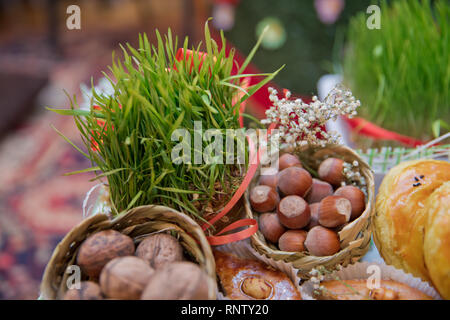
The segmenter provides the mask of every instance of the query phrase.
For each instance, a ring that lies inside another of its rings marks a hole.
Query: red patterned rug
[[[79,145],[81,140],[72,118],[56,115],[46,111],[30,120],[23,126],[5,138],[0,144],[0,299],[36,299],[39,294],[39,285],[45,267],[55,246],[64,235],[69,230],[82,219],[82,204],[85,194],[96,183],[88,181],[93,175],[83,174],[71,176],[63,176],[64,173],[89,167],[90,163],[57,134],[50,126],[52,124]]]

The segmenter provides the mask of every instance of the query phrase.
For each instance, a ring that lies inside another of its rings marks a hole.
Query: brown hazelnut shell
[[[302,198],[293,194],[282,199],[279,204],[277,210],[278,217],[282,225],[288,228],[293,229],[300,229],[304,227],[309,224],[310,218],[310,210],[309,206],[306,201]]]
[[[318,218],[320,225],[327,227],[332,228],[340,226],[344,224],[350,220],[351,210],[351,205],[350,201],[343,197],[336,196],[332,195],[324,198],[320,203],[319,207]]]
[[[280,237],[286,230],[284,226],[280,222],[277,213],[264,213],[259,216],[259,229],[264,236],[266,240],[273,243],[277,243]]]
[[[279,171],[281,171],[287,168],[294,166],[302,168],[302,166],[301,162],[297,156],[289,153],[284,153],[286,154],[281,155],[278,163]]]
[[[340,186],[342,181],[344,181],[343,168],[344,161],[342,159],[334,158],[329,158],[321,162],[318,169],[318,174],[320,179],[327,182],[336,187]]]
[[[264,212],[269,212],[274,210],[278,204],[280,200],[279,195],[274,188],[264,185],[258,185],[253,188],[250,193],[250,202],[252,207],[255,211],[263,213]]]
[[[339,188],[335,191],[334,195],[343,197],[347,199],[351,202],[351,215],[350,220],[353,220],[357,218],[364,212],[365,208],[365,194],[358,188],[354,186],[349,185],[347,186],[343,186]]]
[[[279,240],[278,245],[281,251],[294,252],[300,252],[305,251],[305,248],[304,243],[306,239],[307,236],[307,232],[303,230],[288,230],[281,236]]]
[[[340,251],[340,244],[339,237],[337,233],[327,228],[320,226],[316,226],[311,229],[308,233],[304,244],[307,249],[309,253],[315,256],[329,256],[335,254]]]
[[[278,178],[278,187],[280,192],[285,196],[291,195],[295,195],[303,197],[308,193],[312,185],[312,178],[308,171],[302,168],[296,167],[289,167],[280,172]]]
[[[333,194],[333,187],[327,182],[319,180],[320,179],[313,178],[312,181],[312,185],[310,190],[305,199],[308,203],[317,203],[321,201],[325,197]]]

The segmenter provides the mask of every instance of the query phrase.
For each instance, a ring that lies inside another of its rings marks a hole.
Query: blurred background
[[[36,299],[39,294],[39,285],[43,271],[53,249],[64,234],[82,219],[82,202],[87,191],[95,185],[89,174],[63,176],[64,173],[86,168],[91,165],[52,129],[53,125],[76,143],[81,141],[72,118],[60,116],[45,110],[45,106],[69,107],[65,91],[81,100],[80,84],[97,84],[110,63],[112,51],[120,52],[119,43],[137,44],[138,33],[145,32],[153,39],[155,27],[164,34],[169,27],[181,38],[188,35],[193,45],[202,39],[204,22],[210,17],[214,17],[210,24],[216,30],[223,29],[228,40],[244,56],[249,52],[264,27],[269,26],[269,30],[251,66],[265,72],[276,70],[282,63],[287,65],[272,84],[282,88],[288,88],[298,95],[311,96],[317,93],[317,83],[324,74],[343,73],[346,63],[342,56],[350,25],[358,31],[358,23],[364,25],[368,6],[379,1],[313,0],[83,0],[76,1],[54,0],[0,0],[0,260],[0,299]],[[449,122],[448,72],[429,89],[439,91],[442,97],[432,99],[441,115],[439,130],[443,131]],[[73,4],[79,5],[81,29],[68,30],[67,19],[72,15],[66,11]],[[383,55],[383,46],[377,51],[370,47],[364,50],[368,56],[360,58],[366,63],[376,55]],[[440,64],[448,62],[448,42],[446,47],[436,49]],[[448,22],[440,30],[442,38],[434,41],[448,41],[448,31]],[[261,106],[256,101],[249,111],[261,116]],[[371,92],[377,90],[379,83],[375,83],[373,88],[356,88],[364,97],[364,90]],[[415,136],[421,139],[430,139],[430,129]],[[368,30],[364,36],[351,34],[355,43],[368,35]],[[361,78],[351,75],[347,82]],[[373,46],[383,44],[378,39]],[[429,61],[437,60],[430,55]]]

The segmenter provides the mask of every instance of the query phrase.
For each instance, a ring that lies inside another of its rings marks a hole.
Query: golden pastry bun
[[[450,299],[450,181],[443,184],[441,187],[434,191],[425,204],[427,215],[427,220],[424,243],[424,252],[425,262],[432,282],[443,298]]]
[[[369,289],[367,286],[367,280],[332,280],[320,282],[325,289],[320,294],[316,294],[315,297],[320,300],[432,300],[432,298],[418,290],[407,285],[393,280],[380,280],[380,288],[376,289]]]
[[[374,219],[374,241],[385,262],[430,282],[432,278],[425,263],[424,250],[424,241],[428,219],[428,207],[434,200],[430,197],[434,191],[450,179],[450,163],[444,161],[430,160],[417,160],[404,162],[391,169],[382,181],[376,200],[376,211]],[[437,238],[443,231],[450,228],[449,220],[441,220],[439,228],[435,225],[428,237],[430,245],[434,246],[444,240]],[[428,265],[439,269],[445,266],[435,265],[430,256]],[[446,273],[449,278],[448,261],[447,259],[447,269],[442,269],[440,273]],[[449,207],[448,200],[442,210],[448,213]],[[441,217],[441,213],[436,215]]]

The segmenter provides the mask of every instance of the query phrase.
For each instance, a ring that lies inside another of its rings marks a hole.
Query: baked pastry
[[[448,285],[450,258],[450,239],[447,232],[450,228],[450,221],[448,217],[450,209],[450,203],[447,197],[441,199],[441,195],[432,196],[433,192],[450,180],[450,163],[444,161],[430,160],[416,160],[402,163],[390,170],[383,180],[376,201],[376,213],[374,219],[374,241],[381,255],[387,263],[404,270],[427,281],[431,281],[433,277],[442,281],[442,277],[446,277],[447,289]],[[424,254],[424,242],[427,238],[427,247],[435,247],[428,255],[427,264]],[[431,229],[427,226],[430,211],[439,222],[430,221]],[[435,257],[439,256],[439,263],[434,262]],[[442,252],[436,252],[437,247],[441,248]],[[439,208],[435,207],[439,198]],[[430,272],[438,274],[435,276],[430,274]],[[435,282],[436,286],[439,290],[439,285]],[[442,192],[449,189],[445,188]]]
[[[380,280],[380,287],[376,289],[369,289],[366,280],[333,280],[329,281],[322,281],[320,285],[324,287],[319,293],[314,295],[314,297],[320,300],[431,300],[433,299],[419,290],[402,283],[390,280]]]
[[[241,259],[232,254],[216,250],[215,249],[214,254],[216,262],[216,271],[226,297],[235,300],[261,299],[268,300],[301,300],[301,294],[286,274],[260,262],[255,260]]]
[[[433,192],[431,196],[427,199],[425,206],[427,215],[426,229],[424,243],[424,253],[425,263],[430,277],[435,287],[445,299],[450,299],[450,181],[445,183],[439,188]]]

